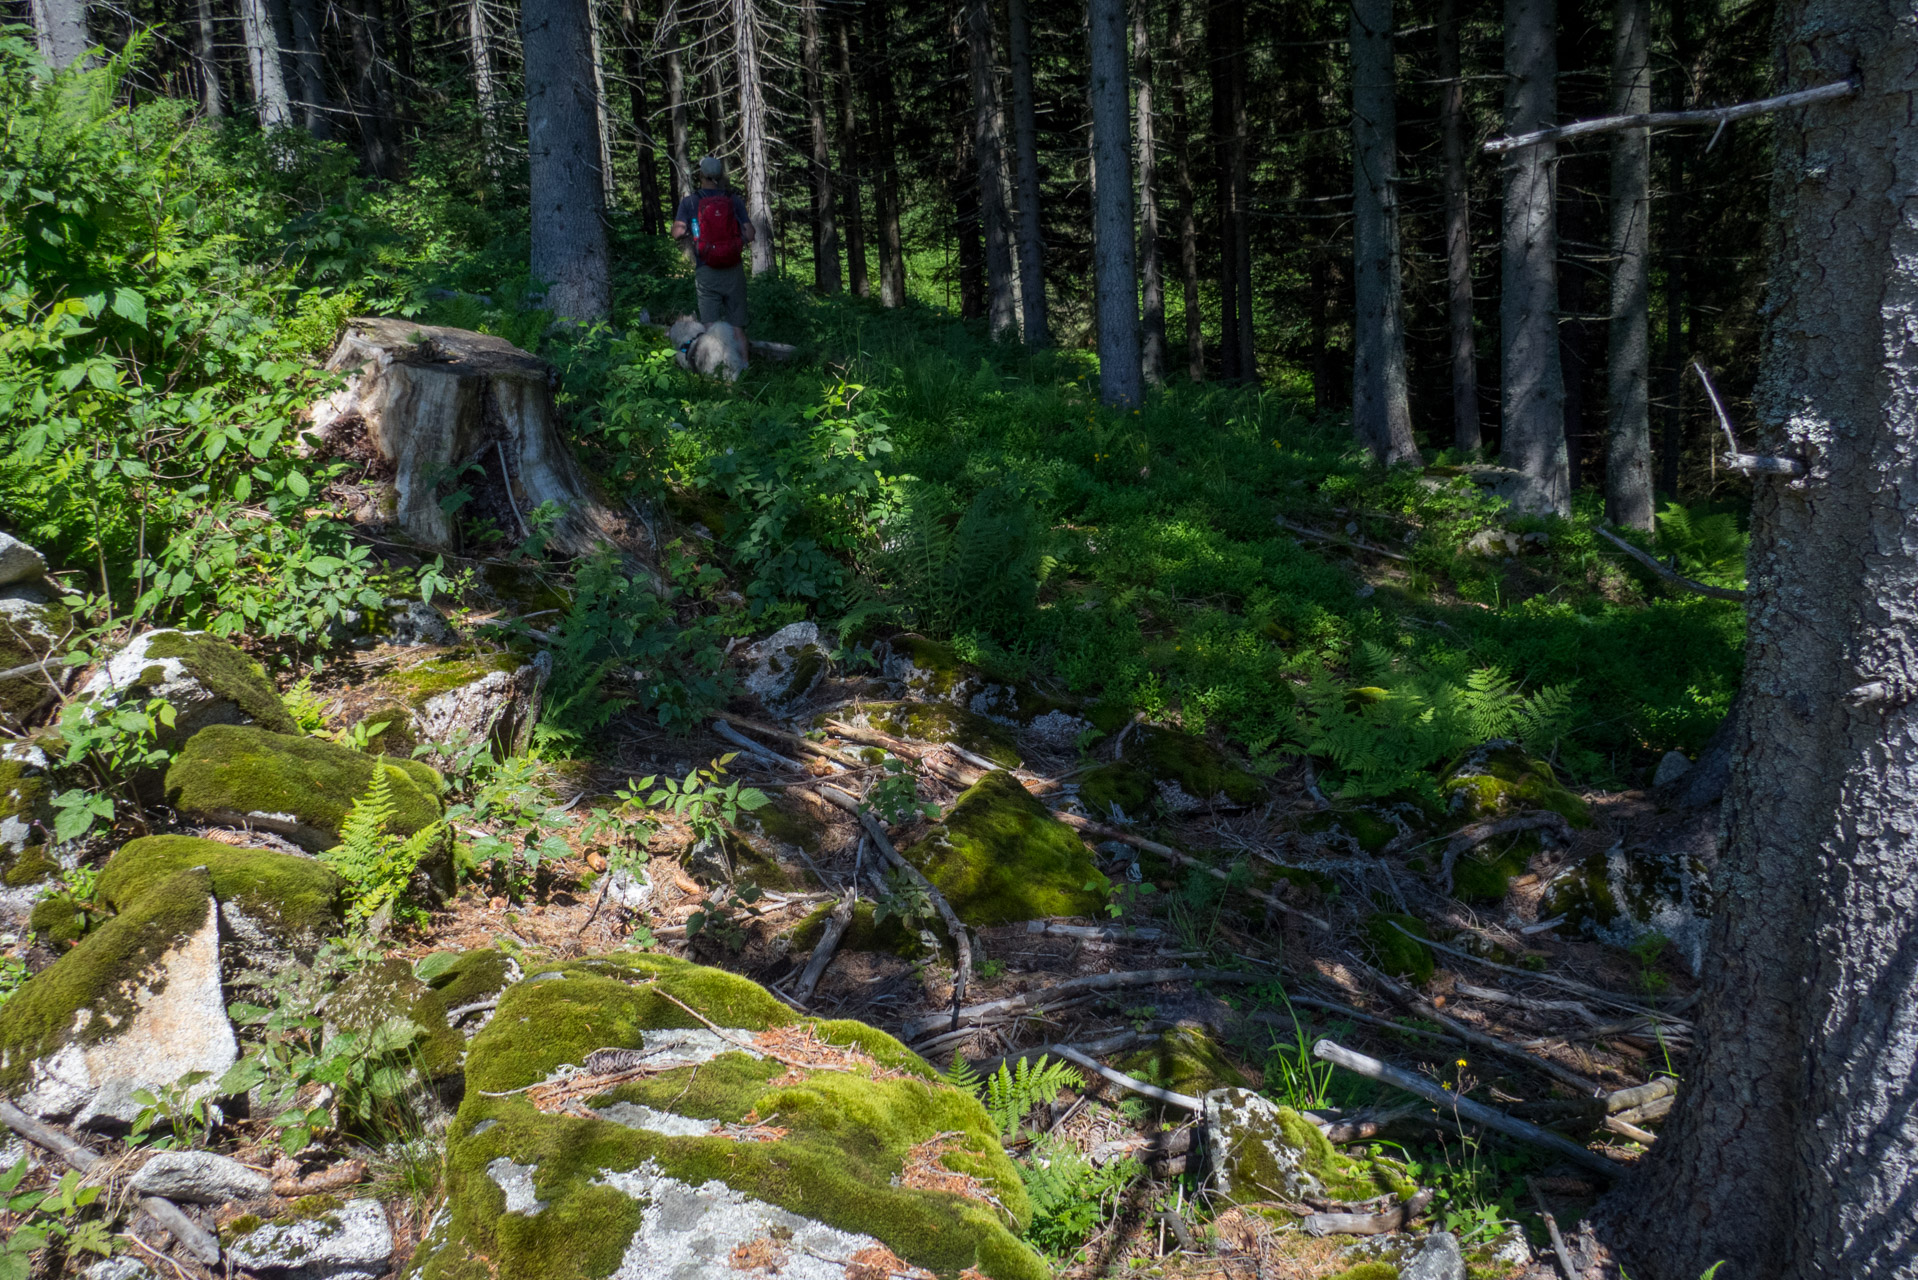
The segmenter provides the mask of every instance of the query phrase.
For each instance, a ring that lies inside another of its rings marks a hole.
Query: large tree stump
[[[576,557],[610,546],[647,565],[654,557],[642,524],[615,513],[590,483],[562,437],[553,396],[554,372],[545,362],[495,336],[389,318],[351,319],[324,367],[351,373],[343,387],[314,406],[308,436],[317,454],[355,459],[379,488],[378,496],[359,516],[366,523],[391,525],[424,550],[459,553],[468,549],[469,533],[485,518],[515,541],[532,535],[535,512],[548,504],[561,514],[548,530],[546,547]],[[464,489],[465,502],[447,501]]]

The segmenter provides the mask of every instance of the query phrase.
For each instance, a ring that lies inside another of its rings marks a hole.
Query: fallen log
[[[1469,824],[1453,833],[1446,845],[1438,878],[1441,890],[1449,894],[1452,890],[1454,869],[1458,858],[1481,844],[1500,836],[1549,827],[1564,835],[1569,834],[1569,824],[1563,816],[1553,811],[1544,810]]]
[[[1303,1218],[1299,1225],[1306,1234],[1316,1237],[1336,1234],[1355,1235],[1382,1235],[1402,1230],[1429,1206],[1435,1194],[1430,1188],[1422,1188],[1409,1200],[1376,1213],[1365,1214],[1345,1212],[1316,1212]]]
[[[1070,1045],[1046,1044],[1019,1050],[970,1063],[971,1067],[982,1076],[993,1075],[1002,1065],[1047,1057],[1059,1057],[1062,1049],[1071,1048],[1088,1055],[1101,1055],[1119,1052],[1149,1040],[1173,1023],[1148,1023],[1145,1030],[1125,1030],[1097,1040]]]
[[[1267,980],[1264,975],[1230,970],[1181,968],[1160,968],[1087,975],[1015,995],[970,1006],[957,1011],[958,1018],[970,1023],[1019,1012],[1025,1009],[1051,1004],[1068,995],[1177,981],[1203,980],[1254,983]],[[899,1032],[901,1040],[914,1041],[933,1029],[946,1017],[942,1014],[911,1020]]]
[[[806,967],[790,992],[794,1002],[803,1006],[809,1002],[815,988],[851,923],[856,899],[850,894],[840,899],[829,914]]]
[[[1621,1089],[1607,1094],[1604,1100],[1607,1113],[1614,1114],[1628,1112],[1659,1100],[1673,1097],[1677,1090],[1677,1081],[1669,1076],[1655,1078],[1644,1084]]]
[[[1069,1046],[1061,1046],[1058,1053],[1061,1058],[1092,1072],[1123,1089],[1160,1102],[1196,1112],[1203,1109],[1203,1101],[1196,1097],[1149,1084],[1125,1073],[1104,1066],[1082,1052]]]

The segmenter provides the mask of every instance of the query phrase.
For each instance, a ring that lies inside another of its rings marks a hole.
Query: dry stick
[[[1059,1046],[1059,1056],[1096,1074],[1119,1087],[1163,1103],[1194,1111],[1203,1110],[1203,1102],[1199,1098],[1155,1086],[1103,1065],[1080,1051],[1069,1046]]]
[[[55,1130],[30,1117],[7,1099],[0,1098],[0,1121],[22,1137],[58,1156],[73,1168],[84,1174],[100,1162],[101,1157]],[[156,1196],[147,1196],[140,1199],[140,1206],[158,1221],[188,1250],[207,1265],[215,1265],[221,1260],[221,1249],[217,1239],[191,1220],[172,1201]]]
[[[1854,79],[1727,107],[1673,112],[1660,112],[1598,118],[1545,129],[1521,135],[1489,140],[1482,147],[1487,153],[1500,154],[1552,141],[1637,128],[1715,124],[1720,125],[1770,112],[1842,98],[1855,92],[1860,85]]]
[[[808,964],[790,993],[796,1003],[803,1005],[809,1002],[814,990],[852,921],[855,898],[849,895],[840,899],[828,916]]]
[[[1399,1231],[1424,1211],[1434,1197],[1432,1188],[1418,1190],[1410,1200],[1375,1214],[1364,1214],[1345,1212],[1316,1212],[1301,1219],[1299,1226],[1306,1234],[1317,1237],[1335,1234],[1356,1235],[1381,1235]]]
[[[67,659],[49,658],[42,661],[0,670],[0,681],[6,681],[37,674],[51,674],[53,670],[70,668],[81,664]]]
[[[1637,1107],[1615,1113],[1615,1118],[1624,1123],[1635,1126],[1646,1120],[1659,1119],[1669,1114],[1675,1104],[1675,1096],[1666,1095]]]
[[[502,488],[524,538],[531,538],[530,529],[520,512],[512,490],[512,482],[506,454],[502,443],[496,439],[495,443],[502,469]]]
[[[1566,1280],[1581,1280],[1581,1274],[1572,1261],[1554,1217],[1547,1206],[1542,1194],[1529,1174],[1525,1180],[1545,1224],[1555,1253]]]
[[[1536,1000],[1523,998],[1499,989],[1482,987],[1459,979],[1454,982],[1454,994],[1473,999],[1487,1001],[1538,1013],[1571,1013],[1591,1024],[1597,1024],[1601,1019],[1580,1002],[1568,1000]]]
[[[1323,1038],[1314,1045],[1314,1055],[1371,1079],[1386,1083],[1450,1110],[1460,1118],[1556,1152],[1586,1168],[1613,1178],[1623,1173],[1623,1166],[1570,1140],[1439,1087],[1431,1081]]]
[[[1091,974],[1011,996],[967,1007],[957,1012],[958,1016],[970,1023],[1044,1004],[1056,1003],[1057,997],[1136,986],[1154,985],[1165,982],[1207,980],[1252,983],[1267,981],[1266,975],[1237,971],[1181,967]],[[942,1015],[916,1019],[906,1023],[901,1033],[902,1038],[912,1040],[934,1028],[941,1019]]]
[[[1151,942],[1160,940],[1164,933],[1158,928],[1121,925],[1105,926],[1085,926],[1044,919],[1027,921],[1025,932],[1029,935],[1060,936],[1105,941],[1126,941]]]
[[[1389,1019],[1367,1013],[1329,1000],[1288,994],[1286,998],[1292,1004],[1319,1009],[1400,1034],[1427,1038],[1453,1044],[1465,1044],[1462,1039],[1444,1032],[1402,1025]],[[1292,1025],[1292,1020],[1276,1013],[1259,1011],[1243,1015],[1245,1021],[1282,1028]]]
[[[1692,366],[1704,387],[1727,439],[1730,453],[1727,464],[1730,469],[1747,474],[1774,474],[1790,476],[1802,476],[1806,470],[1805,464],[1795,459],[1765,455],[1744,454],[1739,450],[1731,419],[1704,365],[1695,359]]]
[[[1275,523],[1280,527],[1294,533],[1321,541],[1348,546],[1397,561],[1403,562],[1410,559],[1405,555],[1376,545],[1355,537],[1347,538],[1291,523],[1281,517],[1275,517]]]
[[[971,1063],[972,1068],[982,1076],[992,1075],[1003,1065],[1050,1056],[1058,1057],[1063,1049],[1069,1048],[1088,1055],[1100,1055],[1115,1053],[1152,1038],[1154,1032],[1163,1030],[1175,1024],[1168,1022],[1147,1023],[1144,1031],[1126,1030],[1092,1041],[1075,1044],[1044,1044],[1003,1054]]]
[[[846,768],[863,767],[866,762],[856,758],[850,758],[800,734],[744,716],[729,713],[728,718],[753,731],[789,744],[805,754],[813,755]]]
[[[1196,868],[1219,880],[1228,880],[1228,873],[1190,855],[1166,845],[1090,820],[1060,809],[1053,809],[1053,815],[1067,824],[1105,839],[1116,840],[1187,867]],[[1247,886],[1238,889],[1278,911],[1310,923],[1322,929],[1330,930],[1331,926],[1323,919],[1285,903],[1273,895]]]
[[[1594,531],[1618,548],[1665,580],[1695,593],[1718,599],[1743,602],[1748,596],[1741,590],[1714,586],[1700,582],[1680,574],[1601,526],[1593,525]]]
[[[1608,1094],[1605,1099],[1606,1111],[1611,1114],[1619,1114],[1644,1107],[1658,1100],[1673,1097],[1677,1090],[1677,1080],[1666,1075],[1650,1081],[1645,1084],[1618,1090]]]
[[[1441,890],[1449,894],[1452,889],[1454,868],[1459,857],[1481,844],[1500,836],[1548,827],[1554,828],[1562,834],[1569,832],[1569,825],[1563,816],[1554,811],[1545,810],[1469,824],[1458,829],[1449,839],[1443,854],[1439,880]]]
[[[1656,1140],[1657,1135],[1638,1127],[1621,1116],[1611,1115],[1605,1117],[1601,1124],[1606,1130],[1618,1134],[1647,1147],[1651,1146]]]
[[[1671,1024],[1685,1025],[1682,1020],[1669,1018],[1655,1010],[1607,991],[1548,973],[1529,971],[1487,960],[1469,953],[1411,933],[1394,923],[1394,927],[1410,938],[1431,949],[1474,962],[1494,970],[1547,983],[1641,1015],[1661,1019]]]
[[[745,737],[724,720],[714,721],[714,730],[719,736],[753,756],[778,766],[804,773],[803,765]]]

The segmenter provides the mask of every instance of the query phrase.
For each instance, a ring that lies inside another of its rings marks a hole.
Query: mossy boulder
[[[1393,976],[1407,978],[1420,987],[1432,977],[1435,967],[1432,951],[1406,935],[1407,932],[1429,940],[1430,935],[1425,923],[1415,916],[1392,913],[1375,913],[1366,920],[1365,933],[1375,962],[1381,970]]]
[[[928,954],[928,948],[917,929],[908,929],[896,914],[877,922],[874,904],[863,900],[855,904],[852,918],[839,944],[839,951],[891,954],[909,960],[916,960]],[[819,906],[800,921],[790,934],[793,950],[800,952],[808,951],[817,944],[833,905],[829,903]],[[934,920],[929,927],[942,934],[944,927]]]
[[[25,983],[0,1009],[0,1094],[14,1095],[21,1108],[44,1118],[72,1119],[75,1124],[131,1121],[138,1110],[132,1091],[170,1085],[193,1070],[210,1074],[202,1093],[237,1059],[237,1045],[225,1012],[220,969],[218,921],[210,875],[202,869],[180,871],[153,887],[130,908],[93,929],[74,949]]]
[[[981,1104],[947,1085],[893,1038],[859,1023],[801,1018],[758,986],[740,977],[668,957],[626,954],[565,962],[511,987],[468,1051],[466,1095],[448,1136],[446,1212],[421,1243],[410,1272],[424,1280],[590,1280],[615,1274],[634,1277],[728,1272],[729,1260],[762,1250],[771,1258],[812,1255],[880,1264],[893,1257],[950,1276],[969,1266],[993,1280],[1044,1280],[1048,1268],[1017,1236],[1029,1214],[1023,1186]],[[596,1092],[573,1075],[571,1104],[529,1090],[600,1050],[644,1050],[646,1069],[606,1079]]]
[[[788,799],[790,792],[776,794],[771,803],[749,814],[741,814],[741,827],[756,830],[766,838],[812,853],[820,848],[822,836],[828,828],[824,822],[798,802]]]
[[[29,743],[10,743],[0,750],[0,883],[11,888],[21,888],[48,880],[59,869],[45,851],[45,833],[52,823],[50,761],[43,747]]]
[[[1162,809],[1171,813],[1186,813],[1209,807],[1244,806],[1257,803],[1265,797],[1265,786],[1259,778],[1234,764],[1219,748],[1198,736],[1166,728],[1142,725],[1132,730],[1121,745],[1121,759],[1151,777]]]
[[[327,1036],[348,1032],[364,1035],[395,1019],[414,1027],[416,1035],[403,1056],[426,1079],[439,1087],[460,1075],[467,1046],[464,1036],[449,1024],[447,1014],[451,1007],[444,993],[416,976],[412,965],[402,958],[389,958],[365,966],[342,981],[326,1004]]]
[[[950,646],[909,633],[893,637],[886,644],[881,670],[888,679],[898,682],[914,700],[945,701],[963,705],[989,681],[979,669],[961,660]]]
[[[1018,767],[1023,761],[1015,740],[1005,727],[987,718],[946,702],[922,701],[904,701],[869,705],[862,709],[863,719],[871,728],[891,736],[912,741],[953,744],[1009,769]]]
[[[484,948],[461,952],[435,952],[414,964],[413,974],[439,995],[449,1010],[495,995],[509,985],[516,966],[504,953],[496,949]]]
[[[1152,775],[1143,769],[1122,760],[1101,765],[1087,772],[1080,780],[1077,799],[1082,809],[1097,821],[1127,824],[1143,820],[1155,810],[1158,794]]]
[[[157,836],[132,839],[115,853],[99,876],[96,896],[119,913],[129,911],[149,893],[184,869],[206,867],[225,929],[225,954],[229,976],[272,971],[294,961],[310,959],[324,939],[340,932],[343,920],[343,887],[333,870],[313,859],[264,849],[235,847],[211,840],[184,836]]]
[[[773,710],[782,713],[802,701],[828,673],[830,661],[817,624],[808,620],[790,624],[742,650],[740,656],[747,667],[740,679],[745,688]]]
[[[1094,863],[1090,852],[1074,830],[1058,820],[1009,773],[995,770],[961,794],[943,821],[903,855],[929,877],[966,925],[986,927],[1046,917],[1095,915],[1105,906],[1107,882]]]
[[[1495,741],[1477,749],[1449,773],[1442,786],[1452,818],[1467,822],[1529,810],[1549,810],[1560,814],[1574,827],[1590,826],[1590,811],[1583,799],[1560,785],[1550,763],[1528,756],[1510,743]]]
[[[1713,908],[1708,867],[1697,852],[1676,839],[1669,846],[1653,848],[1615,846],[1561,871],[1548,885],[1539,907],[1541,918],[1564,916],[1566,929],[1591,939],[1625,949],[1657,937],[1674,943],[1695,975],[1701,969],[1707,925]],[[1707,831],[1701,844],[1716,839]]]
[[[910,701],[948,703],[1056,749],[1070,749],[1092,725],[1076,703],[1053,696],[1027,683],[1000,680],[960,658],[951,646],[908,633],[888,640],[881,669],[887,678],[895,682]]]
[[[98,916],[88,903],[79,900],[67,893],[61,892],[41,897],[32,905],[28,918],[28,929],[58,952],[78,943],[98,920]]]
[[[1246,1072],[1229,1058],[1203,1029],[1185,1027],[1167,1029],[1152,1045],[1124,1056],[1118,1063],[1121,1069],[1151,1083],[1191,1096],[1202,1096],[1220,1088],[1241,1088],[1250,1083]]]
[[[389,830],[406,836],[440,820],[440,776],[428,766],[415,761],[373,756],[315,738],[296,737],[250,726],[215,725],[193,736],[170,766],[165,778],[166,801],[182,814],[217,825],[272,830],[315,853],[335,846],[341,827],[355,800],[365,793],[377,767],[388,770],[396,810]]]
[[[1204,1117],[1213,1191],[1230,1204],[1269,1201],[1297,1202],[1305,1195],[1355,1203],[1390,1193],[1402,1202],[1411,1199],[1418,1189],[1400,1163],[1381,1157],[1357,1159],[1339,1153],[1316,1127],[1299,1113],[1245,1089],[1222,1089],[1206,1095]]]
[[[71,615],[49,586],[36,580],[0,586],[0,670],[8,670],[43,660],[51,655],[71,629]],[[18,724],[55,697],[48,680],[36,673],[0,680],[0,714]]]
[[[368,747],[394,754],[409,754],[415,745],[449,743],[463,735],[469,740],[488,739],[503,756],[525,750],[537,715],[540,694],[551,672],[552,658],[545,652],[529,657],[512,651],[482,652],[467,647],[435,651],[379,676],[375,682],[382,698],[360,718],[367,723],[385,722],[387,727]]]
[[[299,727],[280,699],[264,669],[232,645],[203,632],[160,630],[138,636],[87,679],[75,696],[103,711],[126,702],[141,703],[154,698],[164,699],[175,708],[175,724],[161,734],[162,744],[174,749],[208,726],[252,725],[276,734],[299,735]]]

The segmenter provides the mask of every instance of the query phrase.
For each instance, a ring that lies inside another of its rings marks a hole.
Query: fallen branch
[[[1148,942],[1161,940],[1163,933],[1159,928],[1120,925],[1086,926],[1048,920],[1035,920],[1028,921],[1025,932],[1029,935],[1060,936],[1105,941],[1127,941]]]
[[[1386,1018],[1361,1011],[1339,1003],[1319,998],[1287,994],[1289,1003],[1318,1009],[1404,1035],[1428,1038],[1451,1044],[1464,1044],[1463,1040],[1445,1032],[1405,1026]],[[1260,1011],[1243,1015],[1245,1021],[1283,1028],[1293,1025],[1292,1020],[1276,1013]]]
[[[1525,1180],[1529,1191],[1538,1207],[1540,1215],[1546,1226],[1553,1249],[1564,1276],[1565,1280],[1582,1280],[1582,1274],[1573,1263],[1556,1222],[1534,1180],[1528,1175]]]
[[[1620,1116],[1612,1115],[1605,1117],[1601,1126],[1611,1132],[1618,1134],[1647,1147],[1651,1146],[1656,1140],[1656,1135],[1639,1127]]]
[[[33,675],[50,675],[53,671],[66,669],[82,664],[63,658],[49,658],[44,660],[0,670],[0,681],[7,681]]]
[[[799,762],[779,754],[768,748],[747,738],[722,719],[714,722],[714,731],[724,739],[751,755],[774,765],[804,773],[806,768]]]
[[[1429,1206],[1434,1196],[1433,1189],[1422,1188],[1411,1199],[1378,1213],[1366,1214],[1343,1212],[1316,1212],[1303,1218],[1299,1225],[1306,1234],[1317,1237],[1335,1234],[1354,1235],[1383,1235],[1402,1230]]]
[[[1440,889],[1448,895],[1452,891],[1454,869],[1458,858],[1481,844],[1501,836],[1544,828],[1553,828],[1562,836],[1569,835],[1569,824],[1563,816],[1550,809],[1468,824],[1458,829],[1449,839],[1443,854],[1439,880]]]
[[[59,1157],[72,1168],[85,1174],[103,1159],[75,1141],[29,1116],[7,1099],[0,1098],[0,1121],[20,1136]],[[140,1206],[172,1234],[184,1247],[209,1266],[219,1264],[222,1255],[218,1239],[194,1222],[172,1201],[155,1195],[140,1198]]]
[[[1202,1099],[1152,1085],[1111,1068],[1106,1067],[1087,1055],[1069,1046],[1060,1046],[1059,1056],[1094,1073],[1121,1088],[1166,1104],[1193,1111],[1200,1111],[1203,1107]]]
[[[1209,980],[1254,983],[1267,980],[1263,975],[1230,970],[1183,968],[1160,968],[1087,975],[1007,997],[970,1006],[957,1011],[956,1018],[973,1023],[1039,1006],[1056,1004],[1061,997],[1089,992],[1159,984],[1164,982]],[[911,1041],[934,1029],[943,1018],[943,1014],[910,1020],[900,1032],[900,1038]]]
[[[1453,1112],[1456,1116],[1536,1146],[1552,1150],[1590,1170],[1615,1178],[1624,1170],[1619,1164],[1575,1142],[1460,1096],[1421,1077],[1324,1039],[1314,1044],[1314,1055],[1365,1077],[1394,1086]]]
[[[1637,1126],[1645,1121],[1663,1118],[1669,1114],[1675,1104],[1675,1096],[1667,1095],[1625,1111],[1615,1113],[1615,1119],[1630,1125]]]
[[[1802,476],[1806,470],[1805,464],[1795,459],[1774,456],[1746,454],[1739,450],[1732,421],[1704,365],[1695,359],[1692,365],[1706,391],[1728,443],[1729,451],[1727,466],[1731,469],[1748,475],[1767,474]]]
[[[829,914],[806,967],[790,992],[792,999],[801,1006],[808,1003],[817,984],[851,924],[856,900],[851,894],[841,898]]]
[[[1180,865],[1201,870],[1216,879],[1227,880],[1230,874],[1191,855],[1168,846],[1060,809],[1052,809],[1054,816],[1071,826],[1099,837],[1114,840],[1156,855]],[[1249,886],[1236,886],[1237,890],[1263,902],[1275,910],[1310,923],[1322,929],[1330,930],[1331,926],[1323,919],[1285,903],[1273,895]]]
[[[1070,1045],[1046,1044],[1019,1050],[971,1063],[972,1068],[982,1076],[994,1075],[1001,1066],[1023,1060],[1035,1060],[1042,1057],[1059,1057],[1062,1050],[1070,1048],[1087,1055],[1101,1055],[1115,1053],[1152,1039],[1155,1034],[1174,1024],[1167,1022],[1148,1023],[1144,1031],[1128,1029],[1097,1040]]]
[[[1601,526],[1593,525],[1595,532],[1663,579],[1692,592],[1713,598],[1743,602],[1748,596],[1741,590],[1712,586],[1679,574],[1650,555]]]
[[[1408,562],[1408,556],[1368,542],[1356,537],[1343,537],[1292,523],[1281,517],[1275,517],[1274,521],[1280,527],[1290,532],[1320,541],[1351,547],[1401,562]]]
[[[1607,1113],[1620,1114],[1644,1107],[1659,1100],[1674,1097],[1677,1089],[1677,1081],[1668,1075],[1651,1080],[1645,1084],[1618,1090],[1608,1094],[1604,1100]]]
[[[1433,950],[1468,960],[1497,971],[1546,983],[1642,1015],[1659,1019],[1674,1027],[1689,1027],[1682,1020],[1666,1018],[1655,1010],[1607,991],[1545,972],[1535,972],[1497,963],[1410,932],[1393,922],[1393,926],[1410,938]]]
[[[803,754],[811,755],[845,768],[862,768],[866,762],[847,756],[797,733],[743,716],[729,714],[728,718],[749,730],[788,744]]]
[[[1501,154],[1549,142],[1631,129],[1675,126],[1720,125],[1776,111],[1838,99],[1856,92],[1860,84],[1854,79],[1727,107],[1671,112],[1656,112],[1597,118],[1508,137],[1491,139],[1482,146],[1489,154]]]
[[[1530,1012],[1545,1013],[1570,1013],[1594,1025],[1599,1022],[1598,1016],[1579,1002],[1567,1000],[1530,1000],[1498,989],[1481,987],[1461,979],[1454,982],[1453,991],[1457,995],[1504,1005]]]

